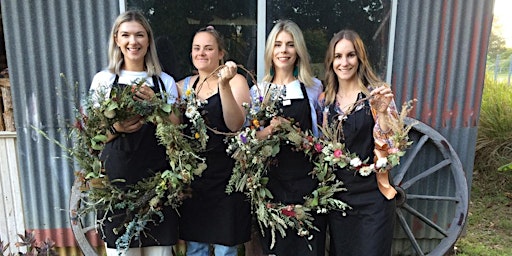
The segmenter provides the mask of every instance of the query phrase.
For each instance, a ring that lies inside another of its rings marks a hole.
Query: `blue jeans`
[[[207,243],[204,243],[187,241],[187,251],[186,255],[189,256],[209,256],[209,246],[211,246]],[[238,255],[237,246],[226,246],[218,244],[213,244],[214,250],[214,255],[217,256],[236,256]]]

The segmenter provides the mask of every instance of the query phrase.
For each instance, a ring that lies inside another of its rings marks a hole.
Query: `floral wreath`
[[[270,135],[265,139],[256,139],[256,133],[265,121],[279,114],[280,92],[275,86],[270,86],[265,96],[260,95],[254,99],[252,105],[244,104],[249,114],[247,119],[250,125],[229,139],[227,152],[236,160],[232,175],[226,190],[227,193],[238,192],[243,192],[250,198],[253,211],[256,215],[258,223],[263,231],[263,227],[270,229],[272,242],[271,249],[274,245],[277,231],[282,237],[286,237],[286,229],[291,228],[296,230],[298,235],[305,237],[310,241],[313,237],[310,230],[319,230],[314,226],[312,212],[323,213],[333,210],[338,210],[343,212],[350,207],[343,201],[333,198],[334,193],[346,190],[341,180],[337,180],[332,168],[321,168],[317,160],[321,151],[314,150],[319,140],[307,131],[303,131],[291,122],[281,122],[278,130]],[[273,194],[265,187],[268,182],[267,172],[272,160],[278,153],[282,144],[291,145],[294,150],[301,151],[315,163],[311,173],[312,179],[318,179],[318,185],[309,196],[304,197],[305,201],[301,204],[285,204],[273,201]]]
[[[374,172],[378,173],[387,172],[396,166],[400,164],[400,158],[405,155],[405,151],[413,142],[409,140],[408,133],[415,123],[405,125],[405,119],[412,108],[414,100],[403,103],[401,111],[398,116],[394,118],[393,122],[389,122],[390,130],[393,134],[389,139],[391,147],[387,144],[381,146],[377,142],[375,146],[377,150],[384,151],[386,156],[382,157],[376,156],[376,160],[372,164],[368,164],[369,159],[362,160],[357,154],[349,152],[344,143],[341,143],[343,134],[343,124],[344,116],[339,116],[338,119],[329,126],[319,127],[322,132],[322,136],[314,146],[316,151],[321,152],[317,163],[319,168],[330,169],[347,169],[355,171],[362,176],[367,176]],[[370,98],[364,98],[357,101],[354,105],[356,105]]]
[[[192,105],[198,102],[193,100],[186,103],[181,102],[171,105],[161,98],[171,97],[164,92],[158,93],[149,101],[138,101],[133,98],[135,92],[140,89],[145,79],[133,80],[132,86],[111,88],[109,93],[108,87],[102,88],[87,98],[83,107],[75,108],[75,121],[71,129],[69,136],[73,143],[73,147],[69,148],[59,142],[54,140],[63,149],[75,160],[81,169],[75,176],[83,182],[81,188],[83,206],[79,210],[78,215],[83,216],[91,212],[104,214],[96,220],[102,224],[107,218],[107,214],[114,210],[125,210],[133,213],[133,218],[124,223],[125,230],[116,241],[116,246],[119,251],[128,249],[131,242],[145,232],[146,225],[150,222],[160,223],[164,218],[162,211],[164,206],[179,207],[194,176],[199,175],[206,169],[205,159],[194,153],[201,149],[196,148],[190,137],[184,134],[183,129],[188,125],[182,124],[176,125],[171,122],[169,116],[172,112],[179,113],[180,104]],[[143,117],[144,121],[154,123],[156,127],[156,135],[161,145],[165,147],[171,169],[156,173],[152,176],[144,179],[135,184],[126,186],[122,189],[115,184],[122,184],[125,180],[108,180],[100,158],[100,154],[107,142],[107,132],[114,123],[135,115]],[[200,125],[193,123],[195,130],[200,131]],[[121,230],[115,228],[114,233],[119,234]],[[205,142],[208,137],[202,137]],[[44,132],[43,136],[48,137]]]

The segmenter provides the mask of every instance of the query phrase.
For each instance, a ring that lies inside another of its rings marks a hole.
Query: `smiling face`
[[[356,78],[359,62],[354,45],[352,42],[346,39],[341,39],[336,45],[334,49],[334,57],[332,67],[337,76],[339,81],[350,81]]]
[[[115,36],[115,40],[116,44],[120,49],[124,56],[125,66],[137,66],[144,65],[144,59],[149,47],[149,39],[148,34],[144,27],[139,23],[135,21],[129,21],[121,23]]]
[[[293,71],[297,57],[297,53],[293,37],[291,34],[285,31],[282,31],[277,34],[274,46],[273,53],[273,59],[272,59],[274,67],[276,71],[281,70],[291,72]]]
[[[223,52],[219,50],[219,46],[217,41],[214,36],[207,32],[200,32],[195,35],[193,40],[191,53],[193,65],[200,71],[212,72],[216,68],[220,65],[220,61],[225,57]]]

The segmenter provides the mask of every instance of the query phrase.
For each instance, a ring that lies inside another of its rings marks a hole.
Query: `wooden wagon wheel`
[[[75,180],[71,190],[71,193],[69,203],[69,214],[72,231],[78,244],[78,245],[85,256],[94,256],[98,255],[98,253],[92,244],[91,244],[86,235],[87,232],[96,228],[95,221],[87,218],[87,216],[83,216],[79,215],[82,199],[83,194],[81,192],[82,178],[78,177]]]
[[[468,188],[464,170],[458,156],[446,139],[436,131],[422,122],[408,118],[405,123],[417,122],[410,131],[409,136],[413,143],[401,161],[401,165],[392,170],[393,180],[398,192],[397,198],[396,221],[393,249],[393,255],[443,255],[451,249],[463,230],[468,211]]]

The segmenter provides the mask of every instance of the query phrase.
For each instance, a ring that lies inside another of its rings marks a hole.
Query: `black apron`
[[[340,212],[334,211],[329,214],[330,244],[330,256],[358,256],[362,255],[369,256],[381,256],[390,255],[393,235],[395,200],[387,200],[379,191],[374,171],[369,176],[362,176],[353,170],[343,169],[337,169],[336,174],[337,178],[343,181],[347,191],[335,193],[335,198],[342,200],[352,207],[352,210],[347,210],[347,216],[343,216]],[[351,112],[343,122],[344,143],[349,152],[357,154],[361,160],[368,159],[368,163],[373,163],[374,155],[374,145],[373,130],[375,123],[368,100],[366,100],[362,109]],[[338,115],[333,103],[329,107],[329,115],[328,120],[330,125]],[[361,92],[358,96],[358,100],[362,99],[364,96]]]
[[[156,130],[156,125],[152,123],[145,123],[140,130],[133,133],[123,133],[105,145],[100,158],[103,162],[104,167],[109,180],[120,179],[126,180],[126,183],[116,183],[114,184],[124,189],[127,185],[132,185],[145,178],[149,178],[157,172],[171,169],[167,157],[165,147],[160,144],[155,134]],[[146,231],[140,235],[140,239],[131,242],[130,247],[167,246],[176,244],[178,235],[178,223],[176,211],[169,206],[165,206],[162,211],[165,220],[161,223],[159,217],[155,217],[155,224],[149,222],[146,226]],[[116,241],[118,237],[124,233],[124,227],[118,235],[114,234],[113,229],[122,227],[125,222],[132,220],[134,212],[130,212],[127,210],[117,210],[108,214],[112,221],[105,220],[103,229],[104,240],[109,248],[116,248]],[[155,93],[160,93],[160,88],[157,77],[153,77],[154,85],[152,88]],[[127,86],[118,83],[119,77],[117,74],[112,87],[119,86]]]
[[[195,177],[191,184],[192,196],[184,200],[183,204],[180,208],[180,239],[198,242],[231,246],[241,244],[250,240],[251,222],[250,202],[243,193],[235,192],[228,195],[225,190],[232,173],[234,161],[226,152],[227,146],[224,142],[225,136],[208,130],[207,133],[209,137],[205,151],[199,154],[206,158],[207,168],[200,177]],[[220,94],[217,93],[208,98],[208,102],[201,110],[206,124],[213,129],[223,132],[230,132],[224,121]],[[189,128],[191,124],[187,117],[183,116]],[[197,86],[198,79],[196,79],[193,89]],[[191,134],[190,129],[186,128],[187,132]]]
[[[269,180],[266,187],[271,191],[275,202],[280,202],[286,204],[300,204],[304,203],[304,196],[309,195],[317,186],[318,181],[308,174],[313,170],[313,164],[303,152],[299,152],[292,150],[292,146],[285,144],[281,144],[279,153],[276,156],[276,163],[269,168],[268,174]],[[287,229],[284,239],[277,231],[275,246],[270,250],[271,240],[271,234],[269,229],[264,230],[265,236],[260,238],[262,242],[262,246],[264,254],[275,254],[278,256],[294,256],[298,255],[309,256],[313,256],[324,255],[325,247],[326,216],[312,213],[315,220],[313,223],[320,231],[311,231],[313,235],[313,239],[308,241],[307,237],[297,236],[297,230]],[[305,86],[301,82],[300,86],[304,99],[292,99],[290,104],[282,107],[282,116],[289,119],[292,118],[300,127],[304,131],[311,131],[313,126],[312,121],[310,104]],[[308,249],[311,244],[312,250]]]

